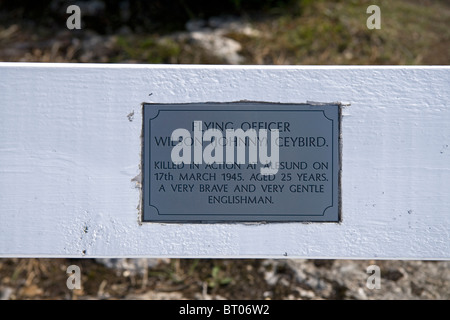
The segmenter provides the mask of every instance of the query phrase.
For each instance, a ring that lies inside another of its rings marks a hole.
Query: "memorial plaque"
[[[143,222],[282,222],[297,221],[320,222],[339,222],[340,192],[339,182],[340,166],[340,106],[329,104],[322,105],[239,102],[235,103],[173,104],[143,104]]]

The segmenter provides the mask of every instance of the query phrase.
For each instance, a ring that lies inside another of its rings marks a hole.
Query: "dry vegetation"
[[[364,10],[374,1],[355,0],[349,1],[303,1],[291,1],[286,5],[238,17],[239,21],[248,25],[255,32],[243,32],[243,30],[229,30],[224,37],[237,41],[241,47],[240,53],[243,57],[244,64],[401,64],[448,64],[450,60],[450,6],[448,2],[427,0],[419,1],[375,1],[382,8],[382,30],[369,30],[366,26],[367,15]],[[60,28],[56,28],[54,24],[51,28],[29,22],[11,20],[0,25],[0,60],[6,61],[77,62],[184,63],[224,63],[228,61],[216,57],[214,53],[199,47],[199,43],[188,37],[179,37],[180,31],[168,31],[163,28],[137,33],[125,26],[111,33],[101,33],[89,29],[70,31],[66,29],[64,17],[58,21]]]

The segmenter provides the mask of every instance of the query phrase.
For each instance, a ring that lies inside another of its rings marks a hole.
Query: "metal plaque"
[[[339,222],[340,132],[340,106],[336,104],[311,105],[307,104],[278,104],[249,102],[235,103],[173,104],[143,104],[143,208],[142,221],[147,222],[285,222],[292,221]]]

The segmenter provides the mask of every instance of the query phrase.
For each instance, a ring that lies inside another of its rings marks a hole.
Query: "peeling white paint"
[[[284,66],[238,66],[77,64],[0,63],[0,257],[222,257],[450,259],[450,171],[450,67]],[[140,194],[139,182],[141,154],[141,102],[172,103],[207,102],[227,102],[240,100],[303,103],[309,101],[345,101],[342,124],[342,223],[196,224],[137,223],[137,216]]]

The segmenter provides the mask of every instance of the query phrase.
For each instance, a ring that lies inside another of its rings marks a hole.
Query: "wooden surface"
[[[0,63],[0,257],[231,257],[395,259],[450,259],[450,67],[314,67],[130,65]],[[342,223],[202,224],[185,224],[139,223],[140,191],[139,187],[142,117],[142,102],[173,103],[206,102],[226,102],[240,100],[301,103],[309,101],[350,103],[343,109],[342,130]]]

